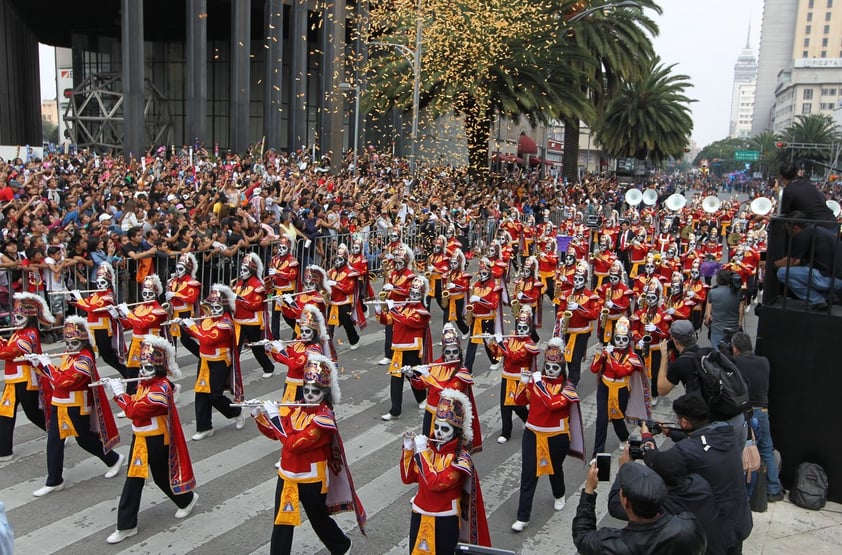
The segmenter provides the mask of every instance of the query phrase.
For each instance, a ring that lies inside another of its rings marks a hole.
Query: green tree
[[[829,116],[820,114],[798,115],[792,125],[782,132],[780,136],[781,141],[788,143],[787,152],[789,160],[796,161],[800,160],[807,166],[823,166],[830,162],[835,153],[831,146],[842,141],[842,135],[839,128]],[[823,148],[799,148],[796,144],[815,145],[827,145]]]
[[[650,63],[650,69],[643,78],[624,82],[619,92],[608,102],[603,120],[597,128],[597,140],[607,155],[617,158],[625,157],[646,158],[657,164],[671,158],[680,159],[684,153],[684,148],[688,145],[693,126],[689,105],[693,101],[684,93],[691,85],[687,76],[672,73],[673,65],[663,66],[657,56]]]
[[[781,139],[771,132],[764,132],[751,138],[750,143],[751,149],[761,152],[761,158],[756,165],[756,170],[761,172],[766,176],[777,176],[780,165],[779,149],[777,148],[777,144]]]
[[[429,119],[451,113],[464,118],[471,175],[484,179],[488,170],[488,143],[491,125],[495,115],[537,123],[548,123],[561,117],[593,121],[595,113],[592,101],[581,91],[597,71],[598,61],[577,41],[566,38],[573,28],[573,37],[590,16],[574,23],[567,22],[586,7],[605,3],[565,0],[423,0],[420,16],[423,22],[421,105]],[[413,76],[411,61],[395,48],[373,48],[366,69],[367,84],[362,105],[376,121],[394,108],[409,112],[412,108]],[[416,0],[395,0],[371,6],[369,26],[362,40],[392,43],[410,49],[414,46],[417,11]],[[616,9],[617,14],[634,10]]]

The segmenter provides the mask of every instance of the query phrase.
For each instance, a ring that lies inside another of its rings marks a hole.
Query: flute
[[[184,318],[178,317],[162,322],[161,326],[176,324],[180,324],[184,320],[188,318]],[[207,319],[215,319],[223,316],[216,316],[210,315],[208,316],[203,316],[195,318],[191,318],[195,321],[199,321]]]
[[[138,382],[148,378],[136,377],[138,378],[120,378],[119,381],[123,383],[127,383]],[[99,380],[90,383],[88,387],[93,387],[104,386],[107,382],[104,380]]]
[[[29,356],[36,355],[46,355],[52,358],[60,358],[66,355],[76,355],[80,353],[77,351],[75,352],[71,352],[49,353],[30,353]],[[30,360],[27,355],[26,355],[13,359],[13,362],[26,362]]]
[[[71,295],[74,290],[69,290],[65,291],[52,291],[48,292],[48,295]],[[98,289],[89,289],[87,290],[78,290],[77,292],[81,294],[97,292],[101,291]]]
[[[368,301],[364,301],[363,304],[368,305],[378,305],[387,304],[388,300],[370,300]],[[412,301],[393,301],[393,306],[402,306],[410,303]]]
[[[121,305],[111,305],[107,306],[94,309],[92,312],[108,312],[112,308],[116,308]],[[129,304],[124,305],[126,308],[131,307],[147,304],[154,302],[153,299],[149,301],[141,301]]]
[[[23,329],[23,326],[14,326],[12,327],[0,328],[0,333],[4,332],[13,331],[17,331]]]
[[[473,335],[469,337],[472,339],[494,339],[496,335],[490,334],[482,334],[480,335]],[[502,335],[501,338],[508,338],[529,337],[526,335],[523,336],[515,334],[510,334],[506,335]]]
[[[416,433],[411,430],[407,430],[403,435],[404,438],[412,439],[414,440]],[[444,440],[440,440],[433,438],[429,438],[428,436],[427,440],[428,442],[437,443],[445,443],[445,441]]]
[[[230,403],[230,406],[234,407],[249,408],[262,407],[265,401],[259,400],[249,400],[238,403]],[[317,407],[321,404],[305,403],[287,403],[276,401],[272,401],[276,407]]]
[[[272,340],[262,339],[257,341],[249,343],[245,343],[244,346],[250,348],[269,345],[274,341]],[[282,340],[274,340],[279,342],[284,343],[286,342]]]

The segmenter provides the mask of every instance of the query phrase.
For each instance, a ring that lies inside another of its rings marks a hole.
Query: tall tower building
[[[750,25],[749,27],[746,44],[738,58],[734,68],[734,74],[729,131],[729,137],[751,137],[752,119],[753,114],[758,64],[750,45]]]
[[[795,33],[799,3],[827,2],[826,0],[765,0],[761,30],[756,89],[752,122],[751,135],[756,135],[771,130],[775,103],[775,94],[779,72],[792,65],[793,55],[793,41]]]

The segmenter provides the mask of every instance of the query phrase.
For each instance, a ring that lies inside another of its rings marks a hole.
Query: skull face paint
[[[280,243],[277,248],[277,254],[282,257],[286,256],[289,252],[289,248],[287,244],[285,243]]]
[[[397,232],[391,231],[388,236],[390,242],[395,243],[399,241],[400,240],[400,236]]]
[[[176,277],[181,278],[185,276],[187,272],[186,268],[183,264],[179,263],[177,263],[175,269],[175,273]]]
[[[224,307],[222,304],[218,303],[213,303],[208,306],[210,306],[211,314],[212,316],[217,317],[223,315],[224,311]]]
[[[28,317],[24,314],[23,310],[18,307],[16,307],[13,313],[13,322],[15,325],[15,327],[21,327],[25,325],[28,319]]]
[[[454,435],[454,428],[450,423],[439,421],[434,422],[434,438],[440,442],[445,443],[453,439]]]
[[[655,271],[655,265],[651,263],[646,263],[644,266],[644,270],[647,276],[648,275],[653,275]]]
[[[304,384],[302,387],[302,396],[305,403],[312,404],[319,404],[324,400],[325,394],[322,388],[312,384]]]
[[[543,375],[550,378],[556,378],[560,376],[563,368],[562,364],[553,362],[545,362],[543,371]]]
[[[656,306],[658,303],[659,298],[657,293],[647,293],[644,298],[647,305],[647,306],[652,307]]]
[[[696,280],[700,279],[700,271],[697,269],[691,269],[690,274],[691,279]]]
[[[151,301],[155,300],[157,296],[155,290],[148,288],[144,287],[141,292],[141,297],[143,301]]]
[[[313,341],[314,337],[314,330],[311,328],[303,325],[300,329],[300,334],[301,340],[305,342],[309,342]]]
[[[576,290],[580,290],[585,287],[586,279],[584,275],[576,273],[573,278],[573,285]]]
[[[478,279],[482,282],[486,281],[491,278],[491,273],[486,269],[481,269],[478,273]]]
[[[111,285],[109,281],[103,277],[97,277],[96,282],[96,286],[98,290],[103,291],[107,290],[110,286]]]
[[[81,350],[83,343],[78,339],[72,339],[68,340],[65,340],[66,348],[68,352],[77,352]]]
[[[461,352],[458,346],[448,346],[443,349],[443,358],[445,362],[456,362],[461,360]]]
[[[515,328],[516,334],[519,336],[526,336],[530,334],[530,325],[526,322],[522,321],[518,321]]]
[[[248,279],[251,275],[251,271],[247,265],[244,264],[240,266],[240,271],[239,275],[240,279],[244,280]]]
[[[622,350],[628,348],[630,344],[630,339],[628,335],[623,335],[615,334],[612,339],[612,341],[615,347]]]
[[[609,276],[609,281],[612,286],[615,286],[620,283],[621,279],[621,276],[616,274],[612,274],[610,275]]]
[[[340,269],[344,267],[346,264],[346,260],[344,256],[338,255],[337,255],[334,262],[334,266],[336,269]]]
[[[351,249],[350,249],[352,254],[357,255],[361,254],[362,250],[361,244],[359,243],[356,243],[352,244]]]
[[[406,268],[407,263],[403,256],[400,256],[395,259],[395,266],[396,270],[401,271]]]
[[[141,364],[139,371],[139,377],[144,381],[156,377],[156,367],[150,364]]]

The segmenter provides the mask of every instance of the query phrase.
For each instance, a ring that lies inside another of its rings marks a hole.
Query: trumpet
[[[641,354],[644,359],[648,357],[650,353],[652,338],[652,336],[647,334],[643,336],[641,340],[642,342]]]
[[[257,408],[262,407],[265,401],[261,400],[249,400],[238,403],[230,403],[230,406],[244,408]],[[276,401],[272,401],[276,407],[318,407],[320,404],[306,403],[285,403]]]
[[[71,290],[66,290],[68,291],[52,291],[48,292],[48,295],[69,295],[71,294]],[[98,292],[101,290],[97,289],[90,289],[86,290],[79,290],[78,293],[82,294],[89,293]]]
[[[75,355],[79,354],[79,350],[74,352],[47,353],[32,353],[19,357],[14,358],[12,362],[26,362],[30,360],[28,356],[35,355],[40,355],[44,354],[52,358],[60,358],[66,355]]]
[[[120,378],[119,381],[123,383],[129,383],[138,382],[148,378],[136,377],[138,378]],[[90,383],[88,387],[94,387],[103,386],[106,384],[106,380],[99,380]]]

